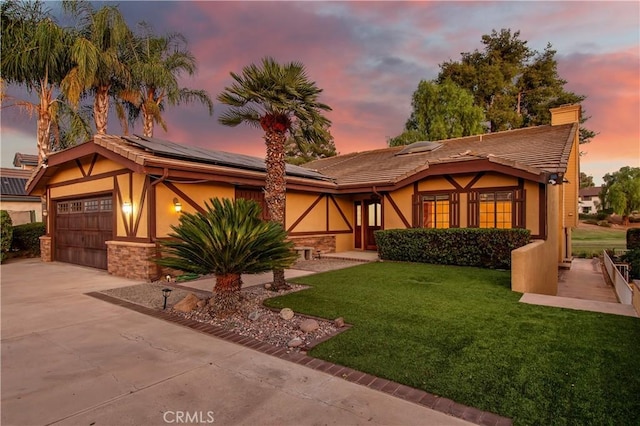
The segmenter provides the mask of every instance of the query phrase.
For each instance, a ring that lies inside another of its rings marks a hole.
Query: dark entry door
[[[377,250],[377,246],[375,242],[374,231],[382,229],[381,206],[380,200],[368,200],[364,202],[364,212],[365,216],[364,223],[365,228],[364,233],[365,241],[364,245],[366,250]]]
[[[55,241],[55,260],[102,269],[107,269],[107,247],[104,243],[112,238],[113,230],[112,196],[106,196],[75,200],[61,201],[56,203]]]

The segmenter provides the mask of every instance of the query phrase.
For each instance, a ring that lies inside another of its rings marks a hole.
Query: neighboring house
[[[16,153],[14,157],[13,163],[15,167],[25,170],[31,170],[35,168],[38,164],[38,156],[33,154]]]
[[[42,205],[41,198],[37,196],[29,196],[26,191],[25,187],[31,175],[32,171],[28,170],[5,168],[0,168],[0,210],[7,210],[12,220],[13,226],[28,223],[42,221]]]
[[[578,142],[580,106],[573,105],[552,109],[552,125],[543,126],[343,155],[315,161],[302,167],[287,166],[286,230],[297,245],[313,247],[324,252],[376,249],[373,231],[380,229],[423,227],[445,228],[449,227],[528,228],[537,241],[515,255],[512,273],[514,290],[556,294],[558,265],[571,257],[571,228],[577,225],[579,170]],[[91,141],[51,155],[29,182],[28,192],[46,197],[49,213],[47,235],[41,239],[43,260],[57,260],[103,268],[116,275],[153,280],[162,273],[149,259],[157,254],[159,239],[167,237],[171,225],[178,225],[177,203],[186,212],[202,211],[205,201],[211,197],[248,198],[264,203],[265,166],[263,159],[179,145],[153,138],[97,135]]]
[[[602,203],[600,199],[600,193],[603,187],[589,187],[587,188],[583,188],[579,190],[579,201],[580,213],[587,214],[591,214],[595,213],[601,209]]]

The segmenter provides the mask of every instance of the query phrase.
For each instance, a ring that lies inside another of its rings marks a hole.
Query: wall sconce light
[[[122,210],[124,214],[128,215],[132,213],[132,206],[131,202],[125,201],[122,205]]]
[[[175,212],[180,213],[182,209],[182,206],[180,202],[177,198],[174,198],[173,200]]]

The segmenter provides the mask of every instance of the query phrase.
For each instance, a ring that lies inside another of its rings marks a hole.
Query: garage
[[[55,234],[55,260],[102,269],[107,269],[107,247],[104,242],[113,239],[113,226],[114,218],[112,212],[112,195],[105,196],[61,201],[56,201]]]

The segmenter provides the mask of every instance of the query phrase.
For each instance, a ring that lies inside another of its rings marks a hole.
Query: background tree
[[[296,127],[300,130],[302,139],[315,143],[322,143],[327,136],[326,130],[331,122],[322,115],[322,111],[330,111],[330,107],[318,101],[319,95],[322,91],[308,77],[302,63],[295,62],[280,64],[270,57],[265,57],[259,66],[254,64],[244,67],[241,74],[231,73],[234,83],[223,90],[216,98],[222,103],[230,107],[218,119],[223,125],[236,126],[242,123],[261,128],[265,132],[264,137],[267,149],[265,161],[266,167],[265,198],[270,218],[284,228],[285,201],[286,197],[285,146],[288,134]],[[284,271],[275,269],[273,290],[287,287],[284,277]]]
[[[129,71],[122,55],[127,43],[131,41],[132,34],[118,8],[114,6],[104,6],[97,12],[90,3],[85,1],[63,1],[64,9],[78,20],[79,27],[75,32],[71,55],[75,65],[66,79],[62,89],[70,103],[77,107],[81,97],[86,91],[90,91],[94,95],[93,114],[97,134],[105,134],[107,129],[110,92],[112,87],[119,84],[126,85],[130,79]]]
[[[208,108],[209,114],[213,115],[213,103],[206,91],[180,87],[178,79],[184,73],[190,76],[195,74],[197,67],[196,59],[188,49],[186,39],[181,33],[174,33],[164,36],[156,36],[149,25],[141,23],[141,34],[135,37],[133,44],[129,50],[130,56],[128,64],[132,80],[130,85],[119,92],[119,96],[126,102],[129,108],[128,115],[129,121],[134,121],[142,114],[144,136],[153,137],[154,123],[159,123],[166,132],[167,127],[162,117],[162,112],[166,105],[177,105],[199,101]]]
[[[449,80],[439,83],[422,80],[412,98],[412,113],[405,126],[405,131],[400,135],[389,140],[389,146],[406,145],[418,141],[432,141],[483,133],[485,129],[483,124],[485,120],[482,108],[475,106],[473,96],[467,91]]]
[[[580,189],[585,188],[594,187],[595,185],[593,181],[593,177],[583,172],[580,172]]]
[[[180,217],[178,226],[172,226],[173,233],[169,235],[171,239],[161,241],[165,255],[155,261],[160,265],[195,274],[215,274],[214,301],[211,305],[222,311],[232,311],[239,301],[239,292],[242,285],[241,274],[251,274],[263,272],[276,268],[287,268],[295,262],[297,254],[293,249],[293,243],[286,240],[288,234],[278,223],[261,221],[261,208],[255,201],[240,199],[234,200],[213,198],[205,203],[206,209],[204,213],[183,213]]]
[[[612,208],[615,213],[623,216],[623,224],[629,225],[629,215],[635,211],[640,210],[640,168],[626,166],[615,172],[610,174],[608,173],[603,177],[604,183],[599,197],[603,200],[603,205]]]
[[[23,100],[11,100],[11,104],[37,116],[37,144],[38,158],[40,163],[45,159],[51,150],[51,127],[56,118],[59,88],[73,67],[69,53],[72,40],[70,34],[57,24],[43,2],[27,2],[5,1],[0,4],[1,16],[1,42],[2,59],[0,63],[3,83],[19,85],[26,88],[29,93],[35,93],[38,97],[38,104]],[[3,91],[2,101],[4,108],[8,100]]]
[[[319,141],[311,141],[304,138],[304,132],[296,126],[290,133],[285,144],[285,161],[290,164],[299,165],[318,159],[331,157],[337,155],[337,153],[333,137],[326,126],[323,130],[327,134]]]
[[[483,51],[463,52],[460,61],[448,61],[439,65],[441,69],[437,81],[442,82],[449,79],[473,93],[475,104],[484,108],[491,132],[550,123],[550,108],[570,103],[579,103],[586,97],[564,90],[565,81],[558,75],[554,51],[549,43],[541,54],[527,46],[527,41],[521,40],[519,30],[512,33],[510,29],[503,29],[499,32],[493,30],[491,34],[482,36]],[[582,127],[580,134],[580,143],[585,143],[595,136],[594,132]],[[589,118],[585,114],[582,123]]]

